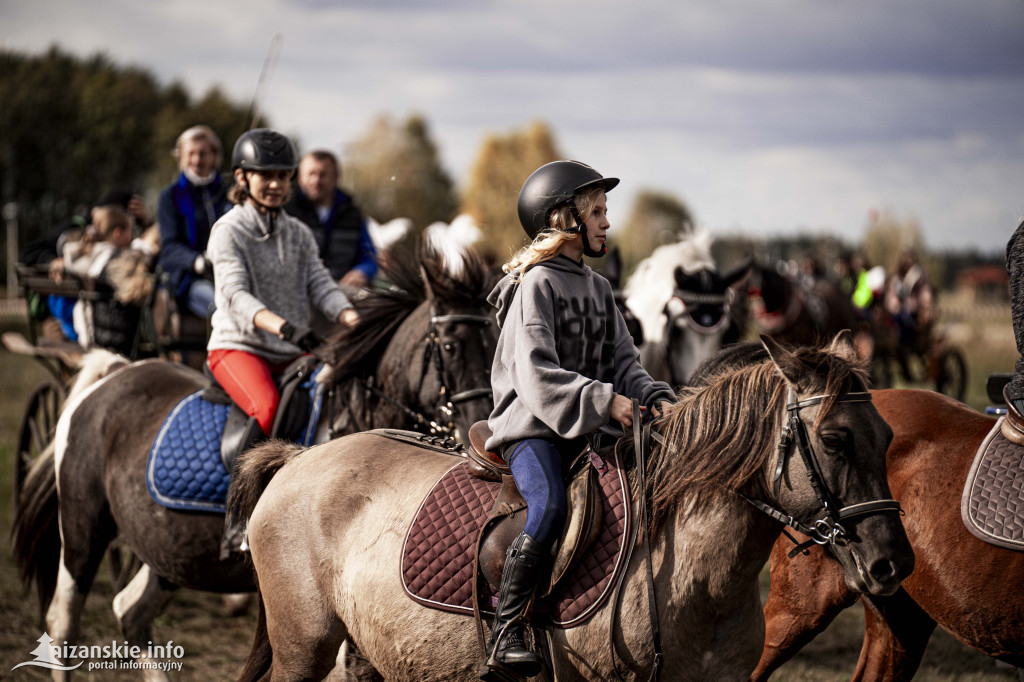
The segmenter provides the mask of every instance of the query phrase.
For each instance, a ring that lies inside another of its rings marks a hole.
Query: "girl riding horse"
[[[607,216],[606,195],[620,180],[604,177],[591,167],[576,161],[555,161],[536,170],[523,185],[518,198],[518,216],[531,242],[502,268],[507,273],[488,298],[498,309],[500,334],[491,373],[495,407],[487,423],[494,434],[487,442],[487,450],[501,451],[528,506],[525,528],[508,550],[485,664],[479,676],[485,680],[508,680],[508,673],[530,678],[540,672],[542,659],[526,648],[523,636],[526,615],[536,587],[550,570],[550,550],[560,534],[566,513],[566,496],[562,476],[564,460],[580,452],[587,436],[612,420],[632,426],[632,398],[649,408],[676,398],[668,384],[654,381],[640,364],[638,351],[616,305],[610,283],[583,263],[583,256],[600,257],[606,253]]]
[[[236,206],[214,225],[207,250],[215,272],[215,304],[207,363],[220,386],[259,426],[249,438],[250,443],[270,436],[280,397],[273,379],[298,357],[320,345],[322,339],[308,327],[310,303],[331,319],[348,325],[358,320],[357,314],[320,259],[318,247],[311,231],[302,223],[282,210],[298,163],[295,149],[286,137],[268,128],[244,132],[234,146],[232,162],[237,183],[229,195]],[[227,516],[222,554],[224,558],[242,545],[241,531],[232,515]]]

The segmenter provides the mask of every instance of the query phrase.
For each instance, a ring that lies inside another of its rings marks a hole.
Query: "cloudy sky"
[[[399,119],[416,112],[427,118],[446,166],[458,182],[466,178],[483,137],[541,120],[553,128],[562,151],[624,181],[610,200],[611,219],[624,219],[635,193],[643,187],[672,192],[689,205],[700,223],[720,233],[773,234],[821,231],[859,240],[873,209],[920,221],[928,247],[1001,250],[1024,210],[1024,8],[1021,0],[566,0],[250,0],[244,3],[189,0],[34,0],[0,4],[0,47],[36,53],[53,44],[82,56],[102,51],[118,63],[144,65],[165,83],[178,78],[198,94],[216,83],[241,102],[251,98],[273,34],[282,33],[281,55],[266,90],[263,106],[276,125],[311,145],[343,150],[381,113]]]

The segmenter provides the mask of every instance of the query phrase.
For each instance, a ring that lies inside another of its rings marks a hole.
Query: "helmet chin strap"
[[[598,258],[605,256],[607,252],[606,244],[602,244],[600,250],[595,250],[591,248],[586,223],[582,220],[574,203],[570,203],[569,207],[576,224],[575,232],[581,235],[583,244],[583,254],[589,257]]]

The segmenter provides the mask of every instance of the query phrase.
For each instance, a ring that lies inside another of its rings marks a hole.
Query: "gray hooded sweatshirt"
[[[209,350],[226,349],[247,351],[273,362],[283,362],[302,354],[302,350],[274,334],[255,327],[254,317],[261,309],[268,309],[297,326],[309,326],[309,304],[321,310],[330,320],[336,320],[342,310],[352,305],[322,263],[313,233],[301,222],[281,210],[275,219],[273,231],[269,232],[269,218],[247,202],[235,207],[216,222],[212,229],[207,249],[215,274],[215,310],[212,321],[213,330],[208,345]]]
[[[485,446],[492,451],[526,438],[573,439],[593,432],[609,421],[610,406],[616,392],[649,406],[660,400],[675,401],[670,385],[653,380],[640,364],[639,353],[616,306],[609,282],[589,267],[561,255],[529,268],[518,284],[513,283],[511,274],[502,279],[487,299],[498,308],[497,319],[501,330],[492,367],[492,387],[495,407],[487,423],[494,433]]]

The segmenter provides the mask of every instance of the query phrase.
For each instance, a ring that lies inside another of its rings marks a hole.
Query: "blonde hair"
[[[534,265],[551,259],[558,255],[562,245],[577,238],[580,233],[571,233],[564,231],[576,225],[570,207],[566,205],[555,209],[548,218],[549,227],[537,235],[532,242],[514,255],[501,269],[506,273],[516,273],[513,280],[520,281],[527,270]],[[593,212],[600,195],[604,194],[605,190],[599,186],[584,191],[574,197],[574,203],[582,221],[586,221]]]

